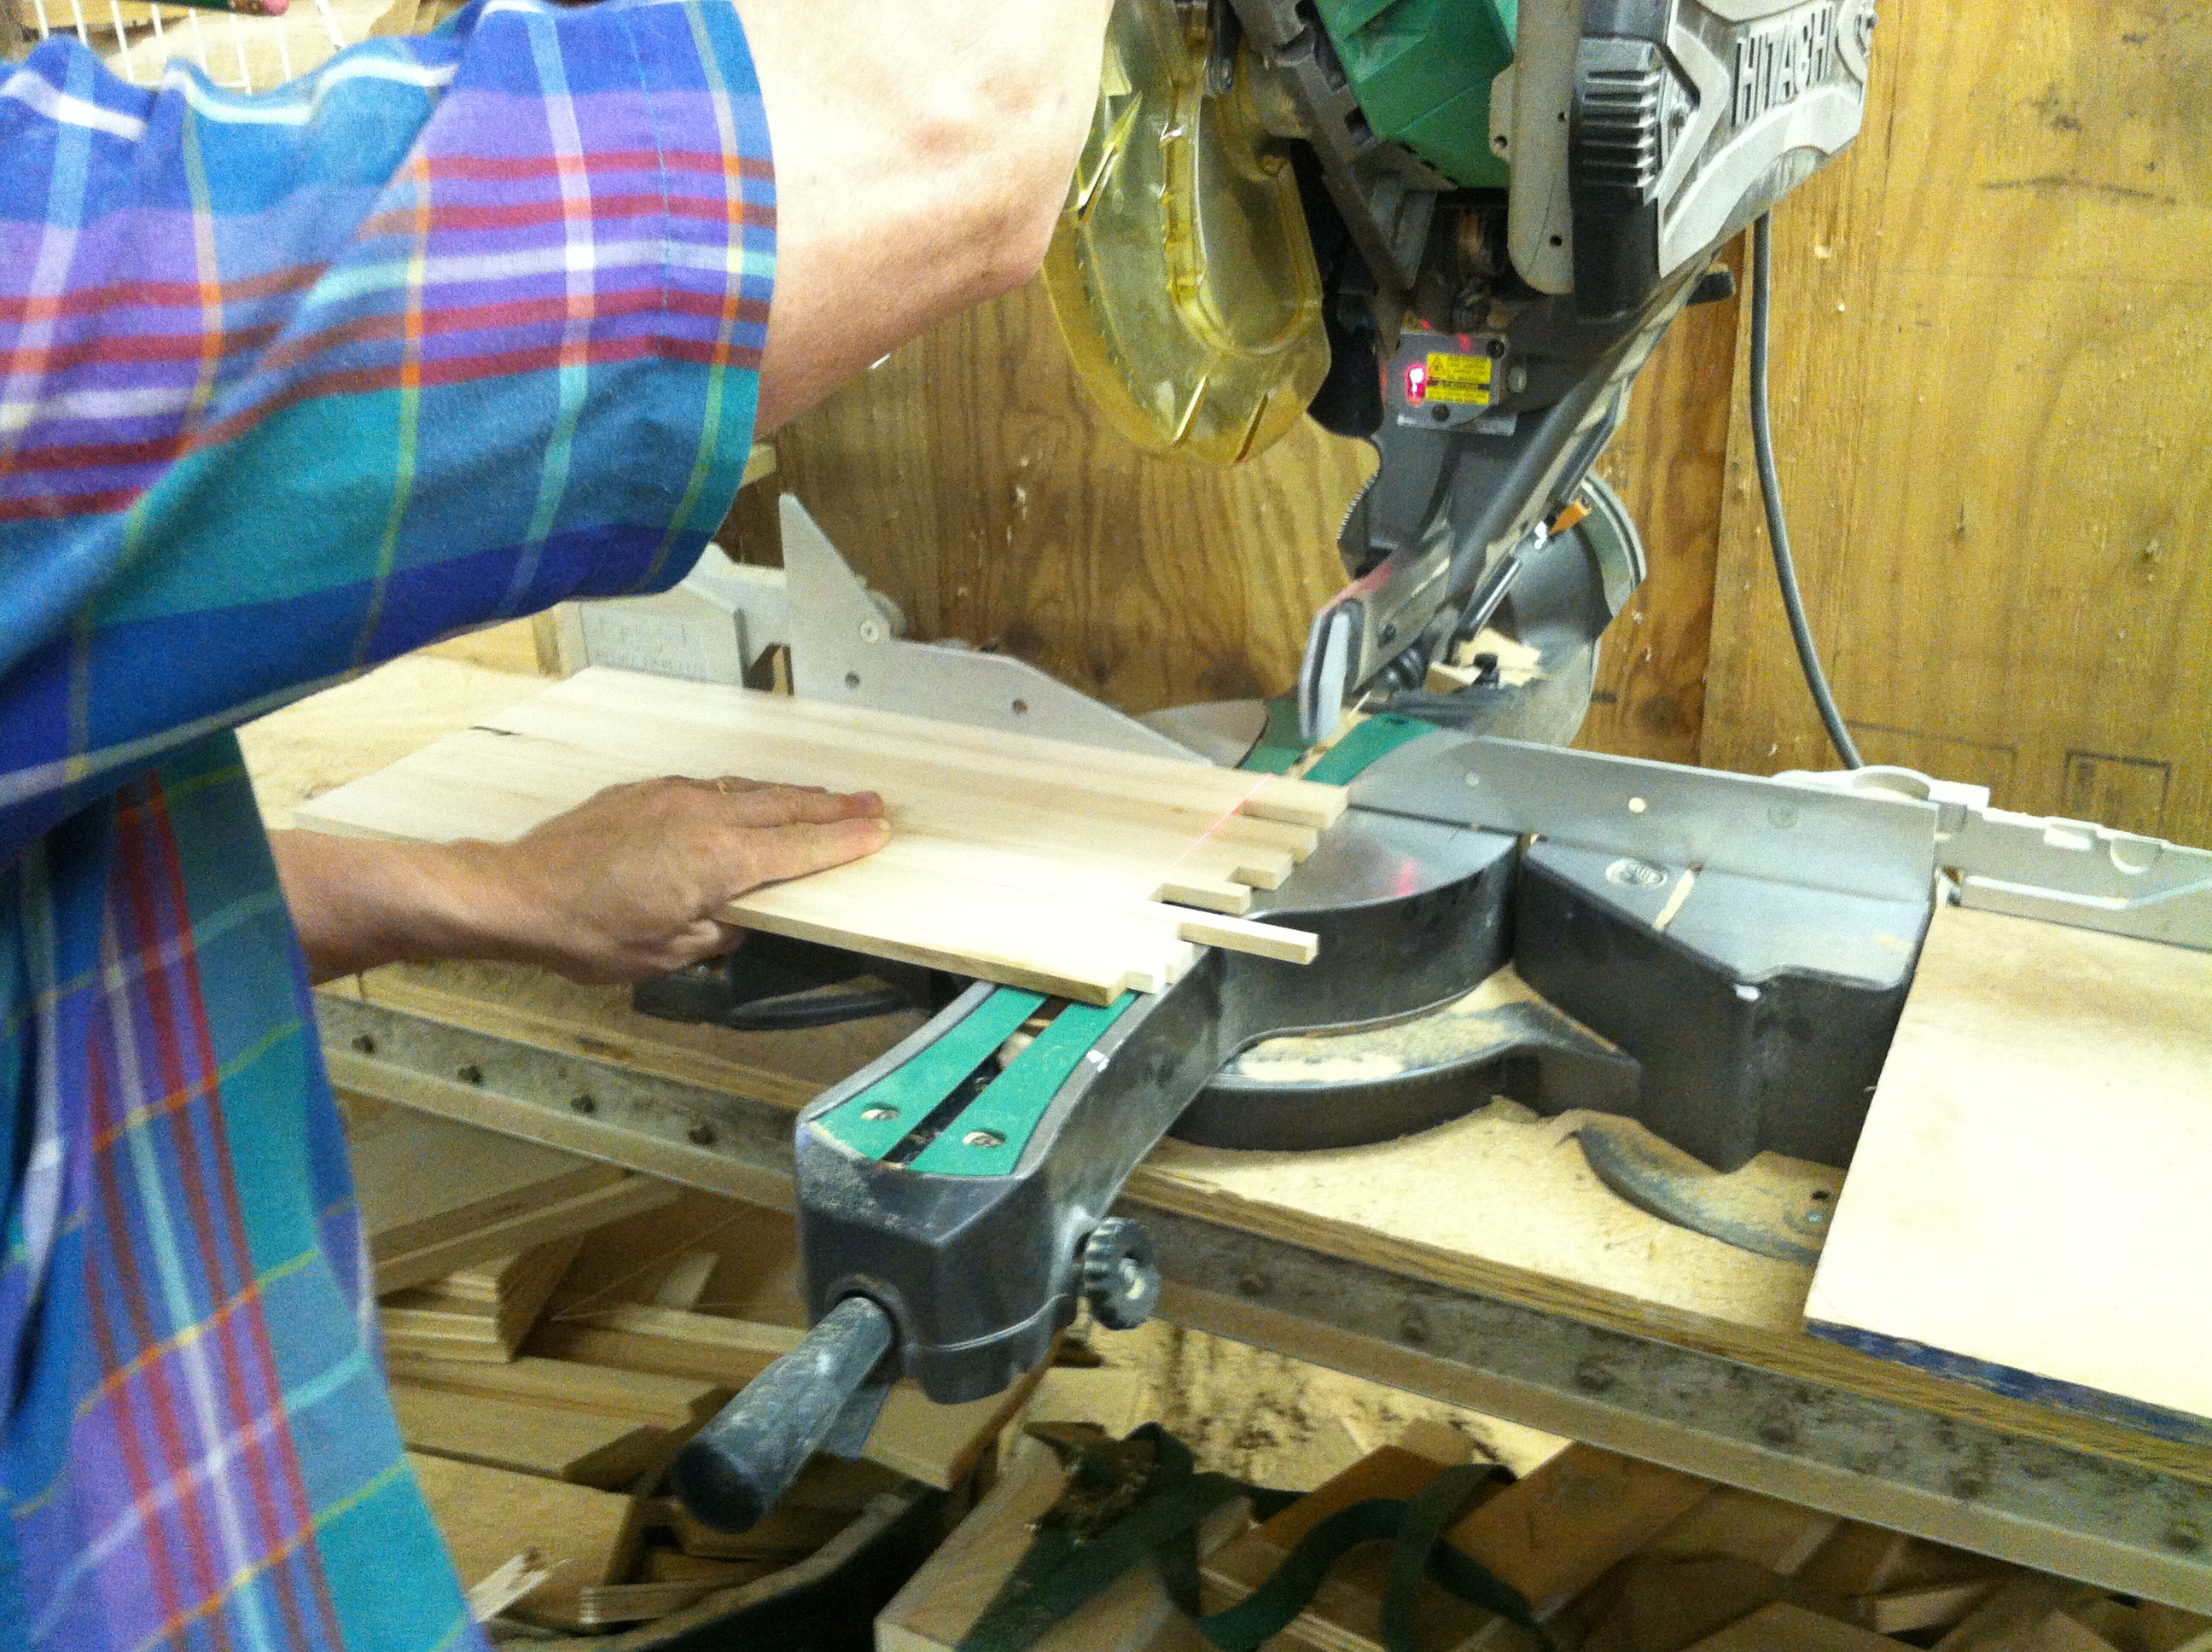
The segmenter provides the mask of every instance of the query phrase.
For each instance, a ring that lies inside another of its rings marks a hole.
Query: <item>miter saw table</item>
[[[1162,1313],[1177,1321],[1733,1483],[2202,1610],[2212,1606],[2212,1566],[2179,1538],[2212,1529],[2212,1460],[2200,1451],[1905,1371],[1801,1333],[1808,1267],[1702,1237],[1632,1207],[1589,1175],[1583,1138],[1531,1111],[1623,1105],[1632,1091],[1623,1048],[1537,1000],[1509,969],[1472,1001],[1398,1026],[1449,1032],[1443,1060],[1392,1085],[1359,1062],[1316,1062],[1324,1083],[1288,1097],[1293,1127],[1327,1132],[1331,1117],[1386,1099],[1418,1134],[1366,1146],[1231,1152],[1171,1139],[1145,1153],[1172,1109],[1110,1092],[1139,1066],[1170,1066],[1202,1095],[1200,1134],[1246,1129],[1251,1107],[1283,1097],[1284,1042],[1261,1043],[1243,1068],[1214,1072],[1240,1029],[1285,1024],[1266,993],[1214,973],[1194,974],[1190,989],[1121,1007],[1072,1064],[1107,1106],[1060,1109],[1046,1162],[1067,1168],[1012,1183],[899,1167],[833,1138],[802,1152],[794,1180],[791,1109],[819,1121],[871,1096],[1002,998],[974,988],[945,1015],[918,1026],[912,1013],[815,1033],[739,1034],[640,1015],[619,994],[535,979],[527,971],[422,969],[384,971],[325,994],[321,1015],[334,1076],[344,1089],[427,1108],[657,1175],[786,1209],[805,1196],[837,1224],[830,1255],[852,1238],[870,1177],[913,1175],[954,1190],[948,1197],[1019,1230],[1085,1236],[1098,1216],[1134,1220],[1148,1230]],[[1502,746],[1486,768],[1460,736],[1408,738],[1372,759],[1354,780],[1360,837],[1423,869],[1419,887],[1393,889],[1355,947],[1392,944],[1401,957],[1444,927],[1501,952],[1504,872],[1522,852],[1515,820],[1453,827],[1363,799],[1378,781],[1408,786],[1424,741],[1437,738],[1421,771],[1510,782],[1515,762],[1632,788],[1602,811],[1590,797],[1549,788],[1627,830],[1655,829],[1704,795],[1802,810],[1784,829],[1762,811],[1760,834],[1916,822],[1931,867],[1942,805],[1913,806]],[[940,1309],[1008,1300],[1041,1278],[1071,1306],[1078,1277],[1024,1268],[1011,1252],[938,1249]],[[1747,1169],[1802,1214],[1836,1184],[1810,1166],[1767,1154]],[[1302,897],[1373,895],[1355,864]],[[1374,989],[1451,997],[1485,971]],[[1657,835],[1594,851],[1666,867]],[[2026,880],[1984,878],[1992,901],[2024,901]],[[1422,1213],[1460,1213],[1441,1243]],[[1023,1212],[1059,1208],[1042,1229],[1022,1229]],[[827,1151],[839,1172],[827,1182],[806,1158]],[[1658,886],[1607,881],[1623,902]],[[2105,853],[2045,847],[2089,866]],[[1698,907],[1695,884],[1665,932]]]

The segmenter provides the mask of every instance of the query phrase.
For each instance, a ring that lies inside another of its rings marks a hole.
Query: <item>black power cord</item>
[[[1771,214],[1761,214],[1753,222],[1750,384],[1750,405],[1756,463],[1778,580],[1805,681],[1834,748],[1847,768],[1865,766],[1837,705],[1816,650],[1795,567],[1774,459],[1769,404],[1769,327],[1771,301]]]

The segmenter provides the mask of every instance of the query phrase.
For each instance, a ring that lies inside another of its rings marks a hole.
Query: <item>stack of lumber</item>
[[[511,1255],[474,1265],[428,1284],[386,1294],[381,1298],[380,1315],[386,1348],[462,1360],[512,1360],[570,1265],[582,1242],[582,1235],[570,1235]]]
[[[1907,1645],[1957,1652],[2212,1652],[2212,1621],[1574,1444],[1520,1480],[1486,1488],[1445,1538],[1522,1593],[1562,1652],[1889,1652]],[[1026,1553],[1034,1524],[1060,1493],[1067,1472],[1032,1442],[1013,1454],[997,1488],[878,1619],[878,1652],[955,1652]],[[1200,1532],[1202,1603],[1209,1613],[1231,1606],[1270,1577],[1303,1537],[1331,1514],[1370,1498],[1409,1498],[1470,1450],[1467,1437],[1446,1428],[1418,1427],[1399,1445],[1382,1448],[1265,1523],[1252,1527],[1243,1503],[1221,1510]],[[1203,1652],[1210,1643],[1172,1607],[1153,1571],[1139,1568],[1052,1630],[1038,1651]],[[1267,1652],[1380,1652],[1380,1609],[1391,1561],[1387,1545],[1355,1547],[1337,1564],[1307,1610],[1267,1644]],[[1532,1652],[1533,1637],[1425,1583],[1415,1604],[1414,1644],[1425,1652]],[[1056,1372],[1038,1392],[1042,1405],[1063,1375]]]
[[[511,840],[607,787],[672,774],[712,780],[739,770],[757,780],[878,792],[895,831],[888,846],[868,859],[747,894],[726,909],[730,922],[1103,1005],[1126,990],[1158,991],[1182,974],[1203,944],[1303,963],[1316,956],[1313,936],[1245,918],[1255,890],[1279,888],[1347,805],[1344,788],[671,678],[593,668],[302,806],[295,818],[302,828],[410,841]]]
[[[526,1302],[549,1271],[558,1282],[557,1252],[534,1256],[536,1247],[583,1233],[672,1200],[674,1189],[653,1179],[578,1156],[405,1108],[349,1096],[343,1097],[357,1192],[379,1297],[464,1274],[465,1282],[439,1289],[470,1299],[489,1289],[496,1309],[502,1294]],[[466,1271],[509,1258],[519,1272],[486,1285]]]
[[[388,1338],[387,1370],[401,1431],[465,1586],[485,1586],[520,1555],[533,1587],[502,1607],[506,1619],[540,1630],[585,1634],[705,1608],[727,1591],[764,1589],[827,1552],[888,1491],[956,1488],[991,1456],[1008,1419],[1027,1402],[1030,1384],[970,1406],[936,1407],[909,1383],[896,1388],[860,1462],[817,1459],[760,1527],[733,1537],[702,1526],[660,1491],[663,1473],[678,1447],[801,1335],[795,1234],[789,1217],[672,1188],[662,1204],[564,1242],[568,1258],[515,1357],[489,1358]],[[387,1323],[404,1303],[429,1293],[416,1290],[386,1303]],[[1116,1420],[1134,1416],[1126,1393]]]

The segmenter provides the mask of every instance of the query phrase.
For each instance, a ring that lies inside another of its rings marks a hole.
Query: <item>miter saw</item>
[[[784,501],[782,571],[707,564],[669,596],[585,611],[586,651],[598,662],[739,678],[785,643],[794,693],[1120,749],[1309,773],[1351,786],[1354,806],[1291,884],[1254,908],[1322,938],[1310,967],[1213,950],[1166,991],[1086,1005],[976,982],[878,986],[935,1011],[914,1035],[802,1112],[795,1158],[814,1332],[684,1449],[675,1475],[695,1513],[734,1529],[751,1523],[813,1449],[858,1449],[894,1376],[948,1403],[994,1393],[1036,1364],[1084,1302],[1109,1327],[1140,1323],[1159,1289],[1146,1234],[1109,1210],[1127,1175],[1167,1131],[1218,1145],[1308,1149],[1374,1141],[1437,1124],[1506,1094],[1543,1113],[1583,1107],[1626,1117],[1719,1171],[1771,1150],[1832,1165],[1848,1160],[1946,868],[1975,903],[2212,945],[2212,857],[2148,839],[1990,810],[1986,793],[1892,770],[1764,780],[1560,750],[1587,712],[1598,636],[1644,576],[1635,527],[1590,468],[1620,421],[1631,381],[1681,307],[1729,290],[1715,251],[1850,141],[1862,121],[1874,9],[1863,0],[1122,0],[1111,24],[1103,98],[1045,272],[1064,335],[1109,422],[1145,447],[1209,462],[1249,459],[1304,415],[1376,445],[1381,465],[1340,535],[1351,584],[1316,617],[1294,701],[1128,718],[1009,656],[905,640],[898,610],[862,584],[795,501]],[[712,970],[640,991],[641,1005],[691,1018],[805,1022],[806,1000]],[[1394,1037],[1394,1065],[1284,1083],[1282,1044],[1350,1049]],[[1540,666],[1518,682],[1468,659],[1486,637],[1534,651]],[[819,990],[863,968],[793,957],[787,984]],[[1510,961],[1516,990],[1482,994]]]

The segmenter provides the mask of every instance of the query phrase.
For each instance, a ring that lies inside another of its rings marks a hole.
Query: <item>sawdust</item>
[[[1156,1321],[1129,1333],[1091,1332],[1090,1345],[1109,1366],[1142,1373],[1149,1386],[1147,1413],[1192,1447],[1202,1467],[1270,1486],[1304,1491],[1320,1485],[1380,1446],[1394,1442],[1418,1419],[1439,1421],[1471,1440],[1477,1455],[1524,1474],[1568,1443],[1555,1436],[1231,1340]]]
[[[1433,1011],[1378,1028],[1347,1033],[1297,1034],[1262,1041],[1239,1054],[1230,1068],[1239,1078],[1274,1084],[1314,1084],[1375,1080],[1448,1065],[1493,1043],[1497,1034],[1486,1017],[1507,1005],[1543,1002],[1508,964],[1458,999]]]

